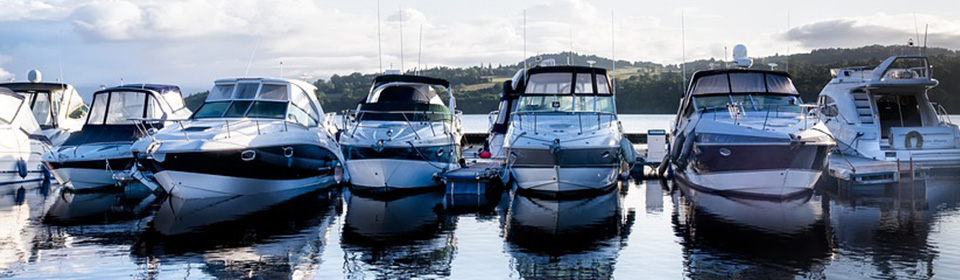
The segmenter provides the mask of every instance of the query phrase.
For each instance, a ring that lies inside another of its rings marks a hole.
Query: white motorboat
[[[462,145],[461,113],[456,110],[456,103],[448,81],[433,78],[407,75],[383,75],[376,77],[366,100],[355,110],[346,113],[339,141],[347,161],[346,166],[352,177],[351,184],[355,186],[382,189],[401,189],[441,186],[437,174],[460,167]],[[443,92],[449,96],[449,104],[444,104],[440,96]]]
[[[77,132],[82,128],[88,112],[88,108],[75,88],[69,84],[45,82],[40,82],[41,76],[39,71],[33,70],[28,73],[31,81],[25,82],[0,83],[0,87],[5,87],[24,96],[26,101],[43,133],[51,142],[54,147],[60,146],[73,132]]]
[[[83,190],[115,185],[122,182],[113,176],[133,170],[134,162],[130,146],[144,134],[143,128],[137,126],[163,127],[169,120],[185,118],[190,115],[190,110],[185,107],[179,87],[172,85],[150,84],[129,84],[100,90],[94,93],[90,113],[81,131],[71,134],[67,140],[53,152],[44,155],[44,161],[53,172],[60,184],[78,190]]]
[[[694,187],[715,192],[768,197],[788,197],[811,191],[823,172],[835,143],[824,125],[808,111],[814,107],[803,104],[789,74],[785,72],[748,69],[750,61],[739,69],[724,69],[695,72],[676,118],[669,158],[680,180]],[[739,60],[746,59],[745,48],[740,45],[734,49],[744,52]]]
[[[150,172],[165,191],[174,196],[187,199],[245,195],[284,191],[300,188],[315,188],[342,180],[342,155],[327,122],[331,117],[325,116],[316,96],[316,86],[298,80],[263,78],[218,79],[204,102],[189,119],[148,134],[132,146],[137,159],[146,171]]]
[[[605,69],[575,66],[543,66],[519,71],[505,90],[504,96],[519,96],[514,106],[509,100],[501,105],[500,115],[509,119],[509,126],[502,137],[491,134],[488,149],[506,157],[508,171],[520,189],[557,194],[604,190],[614,186],[622,175],[629,171],[628,159],[635,157],[632,147],[623,135],[623,131],[616,114],[614,94]]]
[[[895,56],[887,59],[876,68],[858,67],[831,70],[832,79],[820,93],[820,115],[838,142],[838,152],[848,156],[856,156],[874,160],[894,162],[900,161],[906,164],[911,161],[920,166],[937,167],[960,167],[960,130],[957,125],[952,123],[943,107],[930,101],[927,92],[940,82],[932,77],[932,67],[925,56]]]
[[[43,134],[32,113],[27,98],[6,88],[0,87],[0,184],[6,184],[19,183],[49,179],[50,175],[47,169],[42,162],[42,156],[51,149],[49,141]]]

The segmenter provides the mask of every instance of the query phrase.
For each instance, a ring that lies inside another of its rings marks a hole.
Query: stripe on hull
[[[164,171],[175,171],[200,174],[206,174],[229,177],[269,180],[293,180],[332,175],[337,161],[336,155],[327,149],[313,145],[290,145],[219,151],[169,153],[165,154],[162,162],[155,159],[144,159],[140,160],[147,169],[155,174]],[[246,160],[240,156],[245,152],[249,155],[252,150],[252,159]]]

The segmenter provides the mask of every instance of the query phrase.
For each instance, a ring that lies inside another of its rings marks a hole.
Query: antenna
[[[63,75],[62,56],[62,44],[61,40],[57,40],[58,42],[58,59],[59,77],[59,81],[61,85],[61,91],[65,91],[66,83]],[[58,32],[58,36],[59,38],[62,34],[63,30],[61,29],[59,33]],[[69,98],[73,98],[72,96]],[[56,113],[59,114],[59,112]]]
[[[401,5],[399,8],[399,22],[400,44],[400,74],[402,75],[404,71],[404,50],[403,45],[404,47],[403,38],[403,10]]]
[[[612,67],[611,76],[614,78],[610,80],[613,87],[613,93],[616,94],[616,79],[614,75],[616,68],[616,59],[615,36],[615,24],[614,11],[611,11],[611,39],[612,61]]]
[[[790,51],[790,43],[788,38],[787,45],[787,50],[785,66],[785,72],[789,72]],[[790,9],[787,9],[787,31],[788,33],[791,27],[791,20],[790,22],[791,16]]]
[[[283,63],[282,59],[279,63],[280,67],[280,77],[281,79],[284,78],[284,69]]]
[[[917,42],[919,43],[920,38],[919,35],[919,29],[917,17],[916,12],[914,12],[913,15],[915,23],[915,37]],[[918,45],[918,55],[922,55],[922,50]]]
[[[260,38],[258,37],[250,56],[248,60],[248,62],[244,75],[245,79],[247,77],[252,63],[252,61],[254,58],[254,56],[259,44]]]
[[[573,32],[571,27],[569,31],[569,35],[570,53],[568,54],[567,63],[569,65],[573,65],[573,61],[572,57],[573,53]]]
[[[925,30],[924,34],[923,45],[921,55],[925,55],[926,52],[928,35],[929,24],[925,24]]]
[[[419,43],[418,41],[419,46],[417,64],[417,72],[422,71],[420,67],[421,67],[422,49],[422,35],[423,27],[421,23],[419,30]]]
[[[379,69],[379,73],[383,74],[383,66],[382,43],[381,23],[380,4],[380,0],[378,0],[377,3],[377,25],[378,45],[378,49]]]
[[[526,13],[526,9],[523,9],[523,19],[522,23],[523,35],[523,65],[524,73],[523,80],[524,84],[525,84],[528,77],[527,48],[526,40],[527,38],[526,20],[527,22]]]
[[[681,10],[681,34],[682,52],[681,73],[682,82],[681,89],[685,95],[686,89],[686,83],[685,58],[685,19],[684,10]]]

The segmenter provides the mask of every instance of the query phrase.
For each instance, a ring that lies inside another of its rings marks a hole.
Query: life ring
[[[907,149],[911,149],[911,139],[913,138],[917,138],[917,142],[915,148],[920,150],[923,146],[924,140],[922,134],[921,134],[917,131],[911,131],[906,134],[906,136],[904,140],[904,144]]]

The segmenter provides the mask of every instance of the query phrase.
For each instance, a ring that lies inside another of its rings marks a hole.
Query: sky
[[[41,69],[46,81],[61,78],[83,90],[123,83],[146,82],[178,84],[188,93],[205,90],[218,78],[268,76],[311,80],[355,72],[374,73],[383,68],[412,70],[417,67],[493,65],[517,63],[526,55],[567,51],[612,57],[615,49],[617,59],[675,64],[687,59],[724,58],[724,47],[746,44],[752,57],[803,52],[821,48],[903,44],[929,26],[929,45],[960,50],[960,0],[920,1],[884,0],[864,1],[732,1],[516,0],[457,1],[445,0],[365,0],[343,1],[311,0],[98,0],[88,1],[40,0],[0,0],[0,80],[25,80],[29,69]]]

